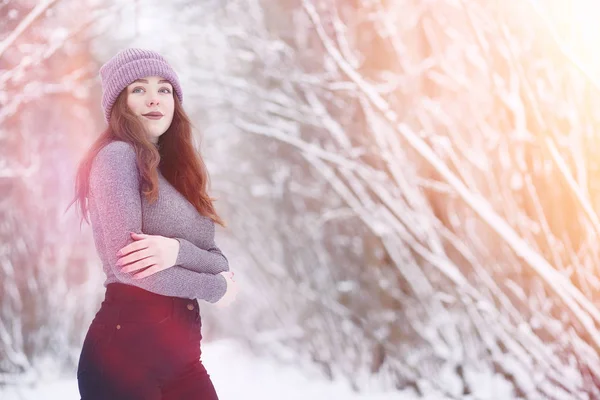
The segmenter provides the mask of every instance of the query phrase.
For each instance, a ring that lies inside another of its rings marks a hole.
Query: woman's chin
[[[166,130],[149,129],[148,132],[150,139],[153,140],[157,141],[158,139]]]

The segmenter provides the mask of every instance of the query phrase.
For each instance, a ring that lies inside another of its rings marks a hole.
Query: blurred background
[[[211,174],[211,193],[228,228],[217,227],[217,243],[228,257],[242,291],[235,304],[222,312],[202,302],[204,344],[230,342],[256,357],[314,373],[314,379],[341,381],[365,398],[377,391],[434,399],[587,399],[600,398],[600,245],[600,50],[600,2],[588,0],[133,0],[0,0],[0,389],[25,386],[46,377],[73,377],[85,332],[103,297],[103,274],[88,224],[81,225],[75,208],[64,211],[72,199],[76,165],[103,127],[98,67],[126,46],[149,48],[162,53],[179,73],[184,91],[184,107],[193,120],[197,142]],[[251,363],[243,373],[253,376]]]

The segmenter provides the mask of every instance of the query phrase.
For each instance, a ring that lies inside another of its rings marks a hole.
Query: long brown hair
[[[124,141],[134,146],[137,158],[137,164],[140,171],[142,192],[151,204],[158,199],[158,167],[166,179],[196,208],[201,215],[211,218],[215,222],[225,227],[225,223],[218,215],[212,203],[215,199],[208,196],[207,189],[210,180],[206,166],[202,158],[194,148],[192,138],[192,125],[178,98],[174,95],[174,115],[170,127],[159,137],[158,147],[148,139],[143,122],[127,107],[127,91],[123,90],[118,97],[112,109],[108,127],[101,134],[92,145],[83,158],[78,167],[75,182],[75,197],[66,210],[74,203],[78,202],[82,217],[80,224],[85,220],[89,225],[88,214],[89,175],[93,159],[103,147],[114,140]]]

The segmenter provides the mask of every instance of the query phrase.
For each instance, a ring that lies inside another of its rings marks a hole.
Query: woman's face
[[[172,121],[174,112],[174,101],[172,85],[161,77],[157,76],[151,76],[136,80],[127,87],[127,104],[131,111],[142,120],[147,129],[150,141],[157,144],[159,138],[169,127]]]

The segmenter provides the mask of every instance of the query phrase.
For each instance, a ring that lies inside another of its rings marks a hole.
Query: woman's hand
[[[131,272],[150,267],[134,275],[133,278],[140,279],[171,267],[175,264],[179,251],[179,241],[175,239],[157,235],[138,234],[131,231],[131,236],[135,241],[124,247],[117,253],[118,259],[117,266],[124,266],[121,272]]]
[[[233,278],[234,273],[231,271],[225,271],[220,273],[226,280],[227,286],[226,292],[222,298],[214,304],[220,308],[224,308],[230,305],[236,298],[239,291],[237,284]]]

